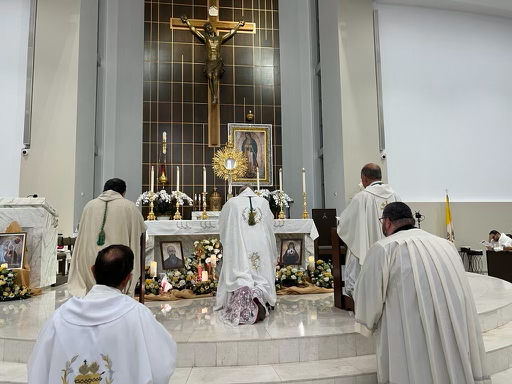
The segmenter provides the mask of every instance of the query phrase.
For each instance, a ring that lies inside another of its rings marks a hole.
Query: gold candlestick
[[[284,191],[280,190],[280,212],[278,216],[279,219],[285,219],[285,217],[283,209],[283,192]]]
[[[147,217],[148,222],[149,221],[151,221],[155,220],[155,216],[153,211],[154,207],[154,196],[153,192],[150,192],[150,203],[149,208],[150,206],[150,211]]]
[[[179,196],[180,192],[178,191],[177,190],[176,199],[176,211],[173,218],[175,219],[173,220],[180,220],[182,219],[181,215],[179,211],[180,204],[179,203]]]
[[[202,192],[203,200],[203,211],[201,215],[201,219],[204,220],[208,219],[208,216],[206,212],[207,210],[206,197],[207,193],[206,192]]]
[[[307,211],[306,206],[307,206],[306,199],[306,192],[303,192],[303,208],[302,219],[309,219],[310,217]]]

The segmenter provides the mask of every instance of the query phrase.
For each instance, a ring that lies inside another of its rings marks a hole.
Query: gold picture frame
[[[243,152],[248,161],[248,169],[245,177],[238,178],[233,182],[232,186],[240,186],[249,183],[255,186],[257,181],[256,172],[256,167],[259,167],[260,179],[260,186],[274,186],[273,175],[272,124],[253,124],[231,123],[227,125],[229,137],[235,149]]]

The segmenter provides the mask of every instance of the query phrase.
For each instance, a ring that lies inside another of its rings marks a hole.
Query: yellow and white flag
[[[447,239],[453,243],[455,239],[454,234],[452,218],[451,213],[449,200],[448,193],[446,193],[445,211],[446,225],[447,235]]]

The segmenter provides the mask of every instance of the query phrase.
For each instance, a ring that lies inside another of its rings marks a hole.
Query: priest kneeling
[[[459,255],[452,243],[414,227],[414,219],[410,209],[405,203],[395,202],[386,205],[381,219],[383,232],[386,238],[379,241],[370,248],[355,287],[356,330],[366,336],[377,333],[377,371],[379,383],[410,384],[452,384],[491,383],[485,361],[486,357],[480,325],[473,296]]]
[[[275,266],[277,255],[277,250],[273,226],[273,216],[267,201],[253,192],[249,186],[242,187],[240,195],[227,201],[222,210],[219,219],[220,239],[223,246],[223,263],[219,279],[215,311],[220,309],[220,319],[224,322],[232,325],[247,324],[253,324],[265,318],[268,313],[267,305],[274,306],[276,302],[275,277]]]
[[[130,281],[134,263],[134,255],[130,248],[122,245],[112,245],[99,252],[92,270],[97,283],[83,299],[73,297],[61,306],[48,321],[40,333],[28,364],[28,383],[33,384],[64,383],[124,383],[167,384],[174,371],[176,363],[176,344],[163,326],[157,322],[149,309],[121,292]]]

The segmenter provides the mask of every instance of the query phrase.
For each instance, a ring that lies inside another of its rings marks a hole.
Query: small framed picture
[[[302,265],[302,246],[303,242],[302,238],[298,238],[294,239],[281,239],[280,264],[283,265]]]
[[[160,242],[160,245],[162,257],[162,269],[168,270],[179,269],[184,268],[184,263],[182,245],[181,241],[173,241],[171,242]]]
[[[0,264],[6,263],[10,269],[15,268],[22,268],[25,255],[26,232],[21,232],[19,233],[0,233]]]

